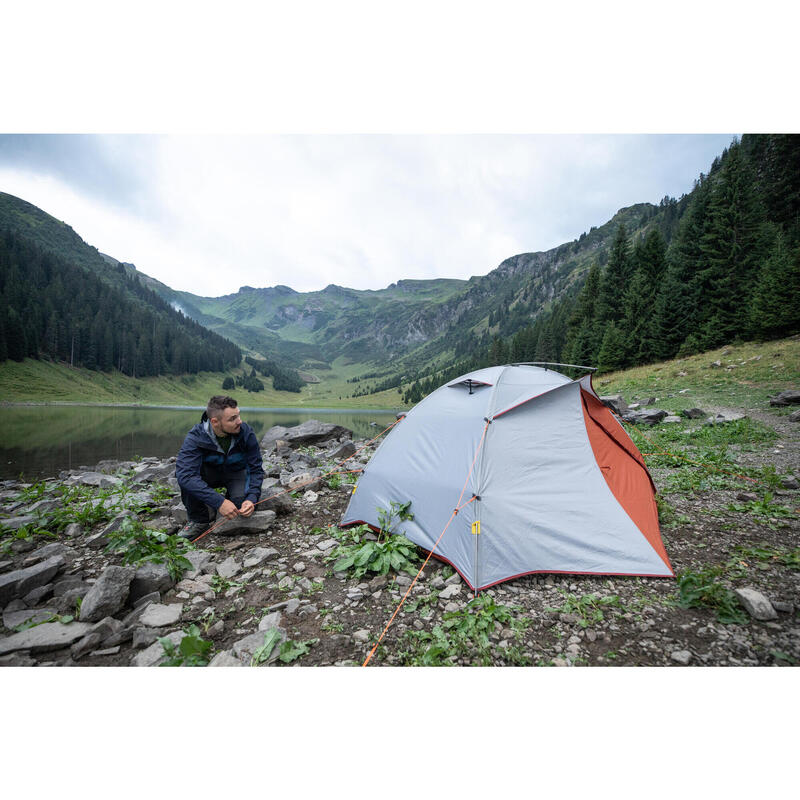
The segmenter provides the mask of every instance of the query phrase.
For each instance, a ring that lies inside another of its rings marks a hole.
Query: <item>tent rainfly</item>
[[[409,501],[414,518],[396,527],[412,541],[452,565],[473,591],[531,573],[564,573],[669,577],[674,575],[660,535],[654,485],[639,450],[593,390],[590,375],[574,381],[551,369],[522,364],[491,367],[475,371],[438,388],[409,411],[386,437],[363,472],[340,525],[365,523],[378,528],[378,510]],[[459,513],[450,521],[464,487]]]

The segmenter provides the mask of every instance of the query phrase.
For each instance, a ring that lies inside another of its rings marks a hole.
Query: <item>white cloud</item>
[[[170,136],[160,137],[84,137],[80,140],[82,172],[65,167],[77,144],[64,137],[33,137],[29,150],[0,160],[0,190],[18,195],[71,225],[89,243],[177,289],[213,296],[235,292],[242,284],[261,287],[284,283],[300,291],[319,290],[329,283],[376,290],[402,278],[468,277],[487,273],[504,259],[519,252],[549,249],[607,221],[620,207],[689,191],[693,180],[730,141],[731,136],[325,136]],[[36,148],[47,149],[46,167],[36,155]],[[59,163],[59,143],[66,145]]]

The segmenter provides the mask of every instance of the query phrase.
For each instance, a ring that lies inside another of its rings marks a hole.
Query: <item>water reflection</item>
[[[4,435],[0,440],[0,479],[23,477],[27,480],[55,476],[62,470],[94,465],[104,459],[128,460],[146,456],[168,457],[176,454],[187,431],[200,419],[203,409],[113,408],[80,406],[34,406],[30,407],[3,407]],[[325,411],[243,409],[242,417],[260,436],[274,425],[293,426],[311,418],[342,425],[354,431],[356,437],[373,437],[396,419],[393,412]]]

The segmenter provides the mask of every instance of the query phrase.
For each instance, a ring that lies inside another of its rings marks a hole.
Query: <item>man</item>
[[[187,511],[188,523],[177,535],[193,541],[209,528],[208,506],[217,510],[222,517],[229,520],[239,516],[250,517],[260,496],[264,474],[260,447],[253,429],[242,421],[236,400],[228,396],[214,396],[210,400],[199,424],[195,425],[187,435],[177,456],[176,475],[181,491],[181,499]],[[225,486],[226,497],[213,490]]]

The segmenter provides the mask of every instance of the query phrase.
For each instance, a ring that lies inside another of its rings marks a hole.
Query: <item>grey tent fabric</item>
[[[437,389],[416,405],[379,446],[359,481],[340,524],[363,522],[378,527],[378,509],[410,501],[414,520],[398,524],[398,530],[420,546],[451,563],[473,590],[533,572],[559,572],[669,576],[673,573],[613,494],[593,455],[581,403],[581,391],[594,394],[588,377],[576,382],[557,372],[533,366],[511,365],[477,370]],[[436,545],[461,498],[462,507]],[[480,533],[475,532],[474,523],[480,522]]]

